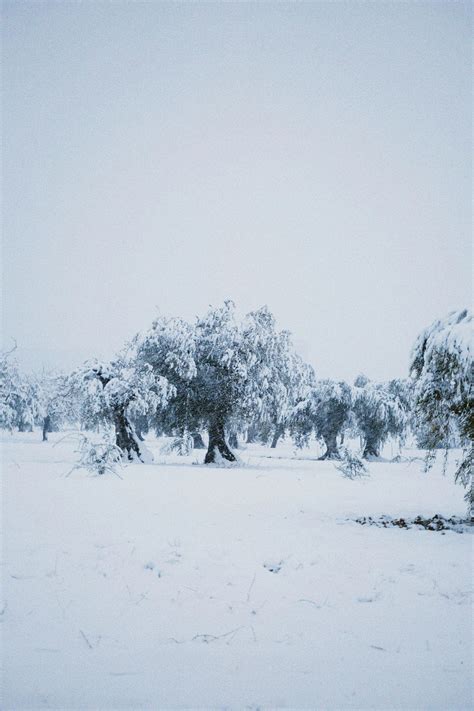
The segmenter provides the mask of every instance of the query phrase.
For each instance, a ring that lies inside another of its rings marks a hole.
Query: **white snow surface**
[[[315,461],[317,448],[295,454],[286,441],[274,451],[256,444],[239,451],[242,466],[223,468],[192,464],[203,460],[203,451],[184,457],[159,454],[165,440],[148,439],[147,444],[155,456],[155,464],[132,464],[119,471],[122,479],[112,475],[92,476],[81,470],[70,472],[75,460],[74,445],[57,433],[45,444],[37,433],[3,435],[3,600],[0,604],[3,639],[3,709],[168,709],[172,708],[423,709],[467,709],[472,707],[471,534],[369,527],[346,520],[361,516],[465,515],[464,491],[452,483],[452,461],[443,477],[440,465],[423,474],[422,463],[369,463],[370,478],[354,481],[343,478],[332,463]]]

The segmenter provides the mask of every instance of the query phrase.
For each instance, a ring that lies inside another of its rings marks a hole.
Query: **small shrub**
[[[341,453],[342,455],[342,460],[335,466],[342,474],[345,478],[354,479],[360,478],[368,476],[368,471],[366,466],[362,459],[356,454],[352,452],[347,448],[343,448]]]
[[[185,429],[184,433],[173,438],[171,442],[168,442],[162,446],[160,452],[165,455],[171,454],[175,452],[181,456],[187,456],[192,453],[194,445],[193,437]]]
[[[123,454],[119,447],[115,444],[105,435],[103,440],[95,443],[86,436],[81,434],[77,451],[79,455],[78,461],[68,475],[74,470],[83,468],[96,475],[102,475],[108,472],[112,473],[121,478],[116,469],[121,462]]]

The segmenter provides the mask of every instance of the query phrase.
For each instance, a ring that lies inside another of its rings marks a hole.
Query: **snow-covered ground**
[[[296,457],[285,442],[274,451],[254,444],[241,452],[243,467],[226,469],[194,465],[204,459],[201,451],[187,458],[160,455],[160,441],[148,440],[157,460],[154,465],[131,465],[120,471],[123,480],[110,474],[95,478],[80,470],[65,478],[75,459],[72,441],[41,443],[39,433],[3,435],[3,601],[0,606],[3,631],[4,709],[116,709],[292,707],[318,709],[466,709],[472,706],[471,534],[367,527],[347,520],[362,515],[465,515],[464,490],[452,484],[452,470],[444,478],[439,467],[425,474],[420,463],[371,463],[370,478],[354,481],[344,479],[331,463],[312,460],[317,451],[305,450]]]

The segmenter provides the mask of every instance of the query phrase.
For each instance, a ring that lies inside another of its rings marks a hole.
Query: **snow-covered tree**
[[[355,378],[354,382],[354,386],[359,388],[363,388],[370,380],[365,374],[361,373]]]
[[[18,369],[11,356],[14,349],[12,351],[0,353],[0,427],[11,431],[15,427],[17,420],[17,396],[20,380]]]
[[[227,300],[222,307],[210,309],[206,315],[197,322],[195,332],[195,361],[196,367],[195,392],[200,414],[208,429],[209,441],[204,463],[213,463],[222,458],[231,462],[237,459],[226,442],[226,428],[232,418],[238,416],[242,419],[258,406],[258,399],[261,388],[257,388],[252,376],[257,366],[258,344],[251,344],[248,338],[244,338],[244,329],[237,319],[233,302]]]
[[[341,437],[347,424],[351,408],[351,388],[342,381],[338,382],[325,379],[318,381],[313,385],[305,400],[295,408],[292,423],[292,434],[298,447],[308,444],[309,437],[313,434],[324,442],[326,450],[320,459],[340,459],[337,438]]]
[[[164,375],[174,386],[175,394],[163,416],[162,428],[166,430],[174,426],[183,437],[196,437],[201,428],[206,428],[209,435],[209,443],[205,461],[210,464],[221,457],[229,461],[235,461],[235,456],[229,447],[227,437],[245,429],[247,422],[265,421],[276,427],[285,421],[291,398],[290,386],[294,368],[290,361],[296,359],[290,348],[288,334],[276,332],[274,317],[266,307],[250,313],[243,319],[238,319],[233,302],[227,300],[222,307],[212,308],[192,326],[181,319],[157,319],[148,333],[138,339],[138,359],[151,366],[154,372]]]
[[[192,392],[192,386],[196,373],[196,367],[194,358],[195,348],[195,335],[193,327],[184,320],[179,318],[169,318],[161,317],[155,320],[151,329],[144,336],[138,337],[138,360],[152,367],[154,373],[160,374],[173,384],[174,395],[167,408],[159,413],[159,417],[155,419],[155,424],[165,431],[177,431],[179,436],[199,426],[199,416],[195,408],[195,399]]]
[[[434,451],[440,443],[448,443],[453,433],[458,435],[465,451],[455,474],[456,479],[466,487],[470,487],[474,461],[474,370],[472,346],[472,314],[467,309],[450,313],[445,319],[437,320],[420,334],[413,348],[411,362],[411,372],[414,383],[414,395],[416,416],[424,430],[427,448]]]
[[[183,319],[159,317],[154,322],[150,330],[137,338],[137,360],[152,368],[153,372],[166,378],[173,386],[174,392],[165,409],[158,410],[152,420],[154,427],[161,432],[173,434],[175,438],[172,447],[182,454],[187,454],[193,446],[201,447],[202,441],[200,430],[203,425],[198,399],[195,392],[197,370],[195,360],[195,329]]]
[[[312,407],[314,428],[316,436],[324,441],[327,450],[320,459],[341,459],[337,439],[342,436],[349,417],[351,406],[351,388],[343,381],[336,382],[329,380],[323,380],[318,382],[314,391]]]
[[[39,408],[38,394],[35,379],[30,375],[18,371],[17,388],[14,399],[15,404],[16,418],[15,424],[20,432],[32,432],[33,428],[38,416],[38,406]]]
[[[15,428],[22,432],[32,431],[38,412],[38,401],[36,384],[34,378],[20,371],[16,362],[11,356],[15,348],[10,351],[0,354],[0,428],[11,430]]]
[[[312,368],[303,362],[294,350],[289,331],[277,331],[275,319],[266,306],[256,311],[249,313],[244,320],[242,341],[245,346],[245,362],[249,364],[250,381],[255,386],[248,389],[249,399],[246,404],[246,411],[241,414],[245,417],[251,416],[251,421],[263,435],[265,440],[270,434],[271,448],[276,447],[279,439],[289,426],[292,414],[296,405],[307,397],[314,375]]]
[[[37,401],[36,423],[41,426],[43,441],[47,441],[49,432],[57,430],[66,422],[73,422],[79,420],[79,403],[69,382],[67,376],[59,373],[49,372],[44,372],[34,377],[35,396]]]
[[[86,363],[72,374],[71,381],[81,396],[81,418],[85,426],[90,429],[101,426],[114,426],[116,444],[128,460],[149,461],[150,455],[136,435],[131,420],[141,414],[153,414],[158,408],[166,406],[174,390],[167,380],[154,372],[151,366],[129,355],[110,362],[95,361]]]
[[[245,423],[257,421],[262,424],[268,424],[273,433],[273,446],[285,429],[296,403],[306,396],[306,377],[309,369],[294,352],[288,331],[277,331],[274,317],[266,306],[246,315],[242,321],[237,322],[233,302],[226,302],[222,308],[212,310],[197,323],[196,356],[198,379],[198,393],[201,405],[206,413],[209,435],[209,446],[206,458],[207,462],[215,461],[216,452],[226,459],[232,460],[234,456],[225,443],[225,428],[232,419]]]
[[[402,437],[408,423],[408,402],[403,395],[399,381],[391,381],[387,383],[377,383],[368,380],[363,386],[355,386],[353,390],[353,411],[356,426],[364,442],[363,451],[363,457],[367,459],[378,458],[382,446],[389,437]]]

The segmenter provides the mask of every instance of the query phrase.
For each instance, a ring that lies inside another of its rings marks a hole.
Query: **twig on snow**
[[[253,586],[255,582],[256,576],[256,571],[253,576],[252,580],[247,593],[247,602],[251,601],[250,600],[250,596]]]
[[[93,649],[93,647],[88,639],[82,630],[79,630],[83,638],[90,649]]]
[[[318,603],[310,599],[299,599],[298,602],[311,604],[315,606],[315,607],[319,609],[326,605],[328,598],[326,598],[324,602],[320,603]]]
[[[227,637],[231,635],[235,635],[238,631],[244,628],[244,625],[234,629],[221,635],[216,636],[209,634],[198,634],[193,637],[191,641],[198,640],[196,639],[201,639],[203,642],[208,643]]]

